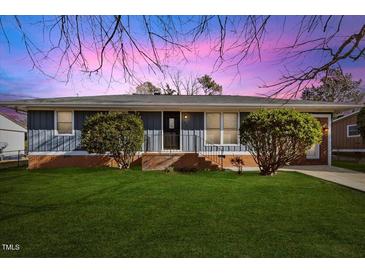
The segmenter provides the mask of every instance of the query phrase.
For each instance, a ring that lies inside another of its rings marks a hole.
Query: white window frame
[[[175,129],[175,118],[169,118],[169,129]]]
[[[212,146],[216,145],[227,146],[234,146],[238,147],[240,146],[239,139],[239,134],[237,134],[237,143],[235,144],[227,144],[223,143],[224,133],[224,118],[223,114],[226,113],[236,113],[237,115],[237,129],[239,133],[240,125],[240,112],[230,111],[225,111],[221,112],[217,111],[207,111],[209,112],[204,112],[204,146]],[[206,123],[206,119],[207,113],[220,113],[220,143],[214,144],[208,144],[206,141],[206,130],[207,132]]]
[[[207,112],[204,112],[204,146],[208,146],[221,145],[223,133],[222,128],[222,122],[223,124],[222,117],[222,112],[216,111],[211,111]],[[220,115],[220,143],[218,144],[210,144],[206,142],[207,138],[207,127],[206,129],[207,121],[207,113],[219,113]]]
[[[54,128],[55,136],[73,136],[75,135],[74,122],[74,111],[72,110],[55,110],[54,113]],[[72,133],[63,134],[58,132],[57,122],[58,112],[71,112],[72,131]]]
[[[356,124],[349,124],[351,125],[347,125],[347,138],[354,138],[362,136],[360,134],[356,135],[349,135],[349,128],[352,126],[359,126]]]

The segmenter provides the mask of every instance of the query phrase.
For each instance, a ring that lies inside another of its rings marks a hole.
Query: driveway
[[[280,170],[290,171],[294,171],[298,172],[315,177],[329,181],[345,186],[365,192],[365,173],[354,171],[347,169],[337,167],[321,166],[289,166]]]

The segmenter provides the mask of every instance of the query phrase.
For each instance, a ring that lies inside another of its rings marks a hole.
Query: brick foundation
[[[195,153],[166,154],[156,153],[151,154],[144,154],[141,158],[141,156],[136,157],[131,166],[141,165],[143,170],[164,170],[169,167],[172,167],[177,170],[202,170],[206,169],[213,170],[217,170],[219,166],[209,160],[202,157]],[[88,168],[101,167],[118,167],[115,161],[110,156],[94,155],[77,156],[73,155],[30,155],[28,158],[29,163],[27,168],[31,169],[50,168],[73,167]]]
[[[351,161],[361,163],[365,163],[365,152],[333,152],[332,158],[335,160]]]
[[[140,165],[143,170],[164,170],[169,167],[179,170],[193,171],[196,170],[215,170],[219,169],[220,161],[216,162],[216,159],[200,156],[195,153],[163,154],[155,153],[141,155],[143,157],[136,157],[135,161],[132,164],[132,166]],[[107,156],[92,155],[84,156],[76,156],[54,155],[51,156],[44,155],[40,156],[29,156],[29,162],[28,167],[29,169],[50,168],[73,167],[87,168],[102,167],[118,167],[115,161],[111,158]],[[239,155],[243,159],[245,167],[256,167],[257,165],[251,155]],[[238,155],[227,155],[222,159],[224,168],[232,167],[231,160]],[[312,160],[307,160],[309,159],[300,162],[301,165],[320,164],[326,164],[328,161]]]
[[[74,155],[28,155],[28,169],[50,168],[71,167],[89,168],[100,167],[118,167],[115,161],[109,156],[95,155],[76,156]],[[139,165],[141,162],[141,157],[137,157],[131,165]]]
[[[177,170],[184,170],[188,171],[197,170],[215,170],[219,169],[218,165],[205,157],[200,156],[196,153],[175,153],[177,154],[161,153],[158,154],[154,153],[147,153],[142,156],[142,170],[164,170],[167,168],[171,167]]]

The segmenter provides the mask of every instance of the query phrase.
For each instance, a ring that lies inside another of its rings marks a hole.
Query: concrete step
[[[203,156],[196,153],[146,153],[142,155],[142,170],[164,170],[169,167],[173,167],[177,170],[181,169],[182,170],[190,170],[188,169],[197,170],[207,169],[212,170],[218,170],[219,166],[215,163]]]
[[[210,168],[216,170],[220,169],[219,168],[219,165],[210,159],[203,155],[199,155],[198,157],[200,162],[201,162],[203,166],[204,165],[205,168]]]

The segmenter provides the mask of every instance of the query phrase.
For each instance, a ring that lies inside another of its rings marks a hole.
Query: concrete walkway
[[[315,177],[329,181],[345,186],[365,192],[365,173],[354,171],[347,169],[337,167],[321,166],[289,166],[280,170],[287,171],[294,171],[298,172]]]
[[[286,171],[293,171],[301,173],[318,178],[336,183],[345,186],[358,190],[365,192],[365,173],[363,173],[342,168],[332,166],[332,167],[325,165],[313,165],[308,166],[288,166],[279,170]],[[242,171],[259,171],[258,167],[244,167]],[[233,167],[234,168],[228,168],[235,171],[238,169]]]

